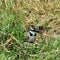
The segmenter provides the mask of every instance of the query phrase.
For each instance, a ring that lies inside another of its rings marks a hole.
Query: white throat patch
[[[36,32],[32,31],[29,32],[33,34],[33,36],[34,36]]]

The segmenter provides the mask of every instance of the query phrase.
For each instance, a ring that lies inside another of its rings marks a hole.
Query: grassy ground
[[[0,60],[60,60],[60,0],[0,0]],[[26,34],[28,30],[28,29],[31,24],[35,25],[36,26],[43,26],[44,30],[43,30],[42,34],[37,34],[36,41],[36,43],[35,44],[31,44],[24,42],[27,34]],[[41,40],[41,35],[44,38],[42,39]]]

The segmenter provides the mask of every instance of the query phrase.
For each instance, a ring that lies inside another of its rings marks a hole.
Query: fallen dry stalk
[[[13,36],[11,36],[10,39],[9,39],[2,45],[5,51],[6,50],[8,52],[11,52],[9,51],[8,50],[8,48],[7,50],[6,45],[12,41],[13,40],[15,40],[17,43],[17,39]]]

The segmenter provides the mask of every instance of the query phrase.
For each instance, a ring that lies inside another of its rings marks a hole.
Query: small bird
[[[33,43],[35,42],[36,32],[37,32],[39,31],[35,28],[36,27],[32,25],[31,27],[30,25],[30,29],[28,33],[28,42]]]

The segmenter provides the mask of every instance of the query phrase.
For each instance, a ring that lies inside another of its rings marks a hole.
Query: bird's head
[[[30,30],[38,33],[39,32],[39,28],[38,28],[33,25],[31,25],[30,28]]]

